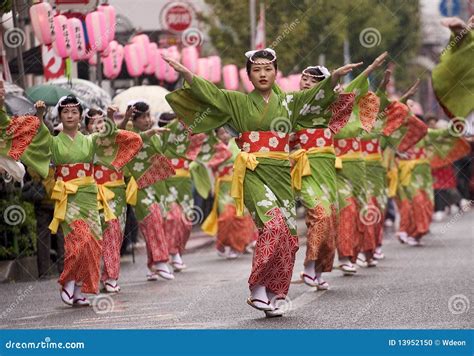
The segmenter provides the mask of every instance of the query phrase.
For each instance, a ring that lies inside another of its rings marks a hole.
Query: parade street
[[[324,292],[318,292],[302,284],[299,279],[304,253],[304,239],[300,239],[300,248],[297,257],[287,305],[289,311],[283,318],[265,319],[263,313],[248,306],[245,302],[248,296],[247,281],[251,265],[251,255],[247,254],[236,260],[229,261],[219,258],[211,244],[183,256],[189,268],[176,276],[175,281],[146,282],[146,256],[144,248],[138,248],[134,265],[130,255],[123,258],[120,280],[122,291],[117,295],[101,294],[93,300],[93,308],[69,308],[61,302],[55,278],[44,281],[3,284],[0,289],[1,311],[0,328],[182,328],[189,329],[212,328],[424,328],[473,328],[471,302],[473,291],[473,211],[449,217],[446,221],[432,224],[431,233],[424,238],[424,247],[411,247],[399,244],[390,230],[384,248],[386,257],[377,267],[369,269],[359,268],[355,276],[343,277],[339,269],[325,275],[331,289]]]

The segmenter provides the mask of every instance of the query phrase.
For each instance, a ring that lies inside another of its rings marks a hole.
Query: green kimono
[[[257,242],[252,271],[249,281],[250,286],[263,284],[269,290],[278,295],[286,295],[291,278],[295,254],[298,248],[296,232],[296,212],[293,193],[291,187],[288,134],[297,123],[305,120],[305,114],[312,110],[327,110],[335,98],[330,78],[311,89],[287,94],[271,92],[267,103],[259,92],[255,90],[248,94],[220,89],[213,84],[195,75],[189,88],[181,89],[167,95],[167,100],[178,116],[182,117],[192,132],[206,132],[226,124],[240,134],[238,142],[243,152],[237,157],[234,169],[233,197],[237,199],[237,207],[240,215],[243,210],[241,197],[243,193],[243,201],[261,232]]]

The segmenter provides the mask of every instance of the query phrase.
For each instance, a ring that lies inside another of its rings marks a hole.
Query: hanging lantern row
[[[237,90],[241,82],[245,91],[249,92],[253,90],[253,86],[248,77],[245,68],[239,69],[235,64],[230,64],[223,67],[219,56],[200,58],[196,47],[192,46],[186,47],[180,52],[175,45],[165,49],[152,42],[146,34],[140,34],[133,37],[130,43],[124,46],[115,41],[116,15],[115,9],[111,5],[105,4],[98,6],[97,10],[87,14],[85,20],[85,26],[89,43],[88,49],[85,38],[84,25],[80,19],[74,18],[67,18],[63,15],[56,15],[51,5],[47,2],[41,2],[30,7],[30,17],[35,35],[40,44],[53,46],[58,55],[62,58],[70,58],[74,61],[87,60],[90,65],[97,65],[97,52],[101,56],[104,67],[104,76],[110,79],[116,78],[120,74],[124,60],[129,76],[138,77],[144,74],[149,75],[155,75],[157,79],[172,83],[177,81],[179,77],[178,73],[165,62],[161,55],[164,54],[182,63],[193,72],[214,83],[223,82],[225,88],[231,90]],[[297,90],[300,76],[292,75],[284,78],[280,71],[277,76],[277,82],[284,91]]]

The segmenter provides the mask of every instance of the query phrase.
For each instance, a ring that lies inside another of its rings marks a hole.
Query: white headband
[[[303,70],[302,73],[302,74],[317,78],[322,78],[326,79],[326,78],[330,77],[330,73],[328,69],[326,67],[322,66],[309,66]],[[312,70],[310,69],[315,69],[319,70],[322,74],[323,75],[315,75],[307,72],[308,70]]]
[[[261,52],[261,51],[270,53],[273,57],[274,58],[270,61],[272,62],[276,60],[276,53],[273,49],[269,48],[264,48],[266,49],[258,50],[254,50],[245,52],[245,56],[253,63],[255,63],[252,59],[252,58],[257,52]]]

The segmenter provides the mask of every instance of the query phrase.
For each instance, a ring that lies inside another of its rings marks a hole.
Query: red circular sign
[[[163,16],[163,19],[165,27],[170,30],[180,32],[186,30],[190,26],[192,22],[193,16],[192,12],[190,8],[183,4],[175,4],[165,9]]]

